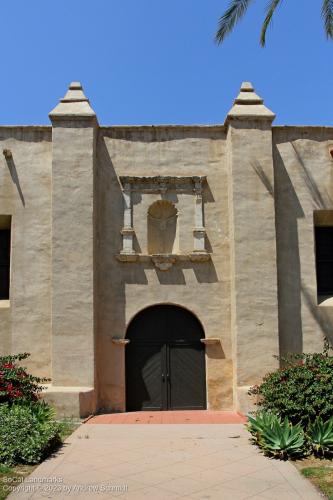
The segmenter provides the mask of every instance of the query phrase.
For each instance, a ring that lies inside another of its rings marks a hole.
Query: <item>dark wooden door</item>
[[[134,342],[133,344],[126,347],[126,387],[128,388],[127,395],[127,411],[138,410],[161,410],[164,406],[163,383],[162,379],[164,355],[163,357],[164,346],[159,343]]]
[[[205,335],[198,320],[189,312],[176,306],[162,305],[150,307],[135,317],[128,328],[127,337],[130,341],[126,348],[126,389],[127,411],[148,410],[206,409],[205,355],[204,346],[199,340]]]
[[[206,403],[205,361],[205,355],[204,344],[196,341],[192,342],[187,341],[189,342],[171,343],[168,345],[169,365],[169,370],[170,376],[168,380],[169,397],[168,398],[168,408],[172,410],[199,409],[206,409]]]

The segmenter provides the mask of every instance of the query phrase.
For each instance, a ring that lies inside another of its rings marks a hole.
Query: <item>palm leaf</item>
[[[327,38],[333,39],[333,0],[323,0],[322,9],[322,17],[324,21],[324,25]]]
[[[262,26],[260,38],[260,43],[262,47],[264,47],[266,42],[266,33],[268,28],[272,21],[272,18],[276,9],[282,0],[270,0],[270,1],[267,7],[267,11],[265,19]],[[331,3],[333,3],[333,0],[330,0]]]
[[[245,14],[250,4],[254,0],[231,0],[231,1],[227,9],[221,17],[220,17],[218,25],[218,30],[216,34],[215,39],[218,44],[222,43],[227,35],[232,31],[235,26]]]

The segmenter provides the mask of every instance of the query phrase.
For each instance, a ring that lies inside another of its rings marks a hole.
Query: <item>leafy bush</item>
[[[313,423],[309,425],[307,433],[308,437],[313,453],[317,456],[322,457],[326,455],[331,455],[333,452],[333,417],[325,422],[318,418]]]
[[[266,455],[281,459],[294,458],[302,456],[306,453],[305,442],[305,436],[302,428],[300,424],[293,426],[286,417],[282,422],[279,416],[270,413],[266,413],[262,412],[258,417],[249,417],[248,429],[254,437],[254,439]]]
[[[29,464],[38,463],[56,446],[60,443],[58,424],[46,417],[47,409],[38,403],[31,405],[17,405],[4,403],[0,405],[0,463],[7,465],[14,465],[20,463]],[[44,417],[41,416],[44,410]]]
[[[323,353],[305,354],[295,354],[283,359],[284,367],[265,376],[261,385],[252,387],[248,393],[258,396],[258,404],[261,410],[270,411],[281,416],[282,420],[287,417],[293,423],[300,422],[306,426],[319,416],[325,420],[333,416],[333,357],[328,356],[328,349],[327,344]]]
[[[38,400],[38,395],[44,387],[40,384],[47,383],[50,379],[36,377],[27,373],[26,368],[18,365],[18,362],[28,357],[29,353],[24,353],[20,354],[0,357],[0,403],[7,403],[11,404],[16,403],[20,403],[33,402]]]

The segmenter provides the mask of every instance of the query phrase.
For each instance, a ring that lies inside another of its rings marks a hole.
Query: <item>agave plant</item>
[[[304,447],[305,441],[305,436],[302,428],[300,424],[292,425],[286,417],[282,423],[280,416],[270,412],[260,412],[254,417],[249,416],[247,427],[257,445],[262,449],[265,454],[276,458],[285,459],[289,457],[294,457],[304,455],[305,451]]]
[[[304,449],[305,439],[303,430],[300,424],[295,425],[293,426],[286,417],[282,423],[277,420],[271,426],[266,428],[261,431],[259,439],[259,445],[263,450],[266,455],[281,459],[293,458],[304,455],[305,451]]]
[[[324,423],[321,418],[316,419],[314,423],[310,424],[307,433],[314,455],[322,457],[333,453],[333,417],[332,417]]]
[[[246,426],[248,430],[253,436],[253,440],[257,443],[259,442],[260,434],[266,429],[272,428],[274,423],[277,422],[281,425],[281,417],[271,412],[266,411],[262,411],[257,413],[254,417],[248,415],[248,423]]]

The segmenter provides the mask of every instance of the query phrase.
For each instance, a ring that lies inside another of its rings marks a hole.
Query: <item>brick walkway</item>
[[[230,424],[245,423],[247,419],[242,415],[238,413],[223,411],[195,410],[197,411],[170,411],[138,412],[134,412],[110,414],[99,415],[93,417],[86,422],[88,424]]]
[[[242,424],[216,425],[98,425],[84,425],[79,427],[57,454],[40,465],[24,483],[19,485],[21,491],[10,495],[9,500],[37,500],[42,499],[111,500],[115,497],[120,500],[243,500],[247,499],[268,500],[319,500],[321,497],[310,483],[302,477],[291,463],[265,458],[249,441],[249,435]]]

